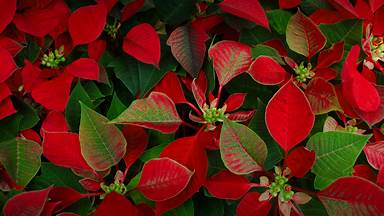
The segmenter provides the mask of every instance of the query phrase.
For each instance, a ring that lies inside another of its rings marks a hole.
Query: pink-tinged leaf
[[[363,216],[380,215],[384,212],[384,205],[382,205],[382,201],[384,198],[384,190],[375,184],[369,181],[359,177],[344,177],[337,180],[324,190],[318,193],[318,197],[323,204],[327,211],[329,215],[359,215]]]
[[[43,211],[45,205],[47,201],[49,192],[51,191],[52,187],[48,187],[48,188],[41,190],[32,191],[20,193],[21,194],[16,195],[7,201],[3,209],[4,216],[11,216],[18,215],[33,216],[40,215]]]
[[[327,81],[329,81],[335,79],[337,77],[337,73],[338,73],[335,69],[331,68],[318,68],[320,69],[316,69],[315,76],[313,77],[319,77],[325,79]]]
[[[304,177],[306,173],[310,170],[315,162],[315,152],[309,150],[305,147],[302,146],[295,149],[289,153],[284,162],[290,169],[292,175],[298,178],[300,178]]]
[[[288,9],[296,7],[299,5],[300,5],[301,1],[302,0],[279,0],[279,8],[282,9]]]
[[[196,102],[201,110],[203,110],[204,106],[207,102],[206,95],[206,89],[207,88],[203,89],[205,87],[200,87],[202,86],[198,84],[200,77],[202,77],[203,76],[205,80],[205,76],[204,74],[200,74],[198,79],[195,78],[192,82],[191,86],[192,92]]]
[[[344,52],[344,41],[342,41],[337,43],[336,43],[330,48],[321,52],[320,53],[317,62],[318,62],[316,68],[316,69],[321,68],[325,68],[329,67],[335,63],[336,63],[342,60]]]
[[[174,103],[168,96],[163,93],[157,92],[151,92],[151,94],[146,98],[133,101],[132,104],[115,119],[111,121],[111,123],[126,124],[130,124],[140,126],[146,128],[157,130],[164,133],[172,133],[176,131],[182,122],[178,114]]]
[[[209,49],[209,56],[213,61],[213,66],[217,75],[218,79],[220,85],[223,86],[229,82],[230,80],[248,70],[252,60],[251,55],[251,48],[247,45],[234,41],[225,41],[225,40],[217,43]]]
[[[266,108],[265,119],[266,117],[266,125],[271,135],[278,144],[287,152],[293,147],[305,139],[309,134],[314,124],[314,115],[309,102],[305,95],[295,83],[291,79],[275,93],[275,94],[269,102]]]
[[[206,50],[205,42],[207,41],[209,37],[205,31],[199,28],[196,28],[192,25],[188,26],[182,26],[177,28],[172,32],[167,41],[167,45],[171,47],[172,54],[185,70],[193,77],[197,77],[198,74],[203,64]]]
[[[379,170],[382,165],[383,167],[384,163],[384,141],[379,141],[379,142],[368,144],[363,149],[368,161],[371,166],[377,170]]]
[[[12,39],[8,37],[2,36],[0,36],[0,47],[5,48],[12,56],[16,56],[24,47],[19,42]],[[1,9],[1,5],[0,7]]]
[[[6,80],[16,71],[17,67],[16,63],[15,63],[11,54],[4,48],[0,47],[0,60],[1,58],[0,65],[0,69],[1,67],[0,74],[0,83],[4,82]]]
[[[100,187],[100,182],[98,181],[92,180],[94,179],[85,178],[80,180],[79,179],[79,183],[85,190],[90,191],[96,191],[100,190],[101,186]]]
[[[68,29],[73,41],[73,44],[76,45],[86,44],[95,41],[101,34],[103,30],[106,23],[107,12],[106,8],[102,5],[93,5],[89,6],[79,7],[76,11],[72,13],[69,19],[68,25]]]
[[[305,56],[309,59],[322,49],[326,43],[326,38],[320,30],[318,26],[309,18],[302,13],[299,10],[296,14],[291,17],[288,23],[286,33],[286,38],[289,48],[294,51]]]
[[[67,21],[68,17],[69,17],[71,12],[69,8],[63,0],[56,0],[58,1],[53,1],[44,8],[31,8],[27,9],[21,13],[16,14],[13,21],[18,29],[23,32],[39,37],[43,37],[54,30],[56,28],[63,22]]]
[[[8,97],[0,102],[0,120],[17,112],[12,103],[11,99]]]
[[[259,25],[263,26],[265,28],[269,29],[269,24],[268,19],[263,8],[259,2],[258,0],[224,0],[224,1],[218,4],[218,5],[223,11],[234,15],[254,22]]]
[[[305,90],[305,94],[311,106],[312,110],[316,115],[321,114],[327,113],[334,110],[341,110],[338,100],[336,92],[334,87],[332,84],[321,78],[315,78],[310,81],[310,82]]]
[[[167,157],[172,159],[178,162],[186,167],[190,170],[194,170],[194,174],[186,188],[179,194],[175,197],[168,200],[156,203],[156,213],[159,214],[170,210],[180,205],[193,196],[205,182],[208,168],[208,160],[204,146],[197,142],[194,136],[192,137],[186,137],[180,138],[167,145],[163,150],[160,155],[161,158]]]
[[[179,103],[184,103],[188,102],[185,97],[184,94],[180,81],[176,73],[172,71],[169,71],[164,77],[155,87],[152,91],[161,92],[165,94],[172,99],[174,103],[178,104]]]
[[[168,158],[164,157],[163,158],[153,159],[145,163],[143,167],[141,176],[140,181],[137,187],[143,194],[147,198],[154,201],[162,201],[167,200],[176,196],[185,189],[189,182],[193,174],[193,172],[178,162]]]
[[[380,8],[380,7],[384,5],[384,1],[378,0],[369,0],[369,3],[372,10],[372,12],[374,12]]]
[[[6,28],[8,24],[12,21],[16,11],[16,8],[17,0],[0,0],[0,6],[1,10],[0,17],[0,34]]]
[[[146,148],[148,144],[149,140],[149,136],[145,131],[143,128],[137,126],[131,125],[126,125],[122,130],[124,136],[127,142],[127,149],[126,151],[127,153],[124,158],[125,163],[126,167],[129,167],[139,158]]]
[[[364,178],[373,182],[376,182],[376,175],[373,171],[369,165],[362,164],[358,164],[353,167],[354,170],[352,174],[354,176],[356,176]]]
[[[45,132],[65,132],[69,131],[69,130],[64,114],[61,112],[54,111],[50,111],[45,118],[42,124],[40,131],[41,136],[43,136]]]
[[[242,199],[237,207],[236,211],[236,215],[239,216],[256,216],[254,215],[261,216],[267,216],[271,208],[271,204],[269,200],[261,201],[260,203],[259,199],[260,195],[258,192],[250,192]]]
[[[245,93],[234,93],[229,96],[225,102],[226,108],[226,112],[231,112],[236,110],[240,108],[243,104],[245,100],[245,98],[247,94]]]
[[[287,74],[284,68],[277,63],[273,58],[265,56],[260,56],[253,61],[250,67],[248,72],[253,79],[257,82],[264,85],[276,85],[281,83],[284,81]]]
[[[151,25],[146,23],[143,23],[133,27],[126,35],[124,39],[123,46],[123,51],[128,54],[140,61],[147,64],[152,64],[158,67],[159,65],[161,52],[160,41],[159,37],[155,29]]]
[[[263,165],[267,155],[267,148],[265,142],[254,132],[250,129],[244,125],[225,119],[221,130],[220,139],[220,149],[221,157],[223,161],[225,166],[232,172],[236,174],[241,175],[248,174],[253,172],[263,170],[262,165]]]
[[[67,132],[48,132],[44,134],[43,149],[43,155],[52,163],[58,166],[69,168],[89,170],[91,169],[84,159],[81,153],[79,138],[78,134],[71,133]]]
[[[230,113],[227,118],[232,121],[239,122],[243,122],[247,121],[251,119],[255,112],[256,111],[253,110],[249,111],[239,111],[234,113]]]
[[[131,2],[127,4],[126,4],[122,10],[121,15],[121,22],[124,22],[134,15],[144,4],[145,0],[135,0]]]
[[[44,106],[46,109],[58,111],[62,112],[65,108],[69,99],[71,86],[73,78],[72,76],[65,73],[62,73],[61,75],[51,80],[48,80],[33,88],[32,91],[32,96],[34,100]]]
[[[238,200],[243,196],[251,189],[251,185],[249,181],[246,177],[234,174],[228,171],[221,171],[211,177],[206,181],[204,185],[207,189],[210,194],[217,198],[222,199]]]
[[[73,75],[73,76],[89,80],[98,80],[99,78],[99,66],[97,62],[94,59],[90,58],[80,58],[69,64],[71,65],[66,66],[65,71],[66,72]]]
[[[88,56],[93,59],[97,61],[99,61],[104,53],[106,48],[106,41],[104,40],[97,40],[88,44]]]
[[[138,215],[138,211],[136,207],[127,199],[124,196],[114,192],[112,192],[107,195],[101,204],[97,207],[95,212],[91,215],[94,216],[99,216],[114,215],[118,216],[119,215],[123,215],[129,213],[129,215],[135,216]]]
[[[117,164],[124,156],[126,152],[126,147],[127,143],[122,132],[114,125],[108,123],[108,119],[102,115],[91,109],[81,102],[80,101],[81,109],[81,116],[79,129],[79,133],[81,153],[89,166],[96,171],[104,171]]]

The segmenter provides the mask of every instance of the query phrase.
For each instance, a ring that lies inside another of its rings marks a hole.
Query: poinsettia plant
[[[384,215],[384,22],[384,1],[374,0],[281,0],[275,1],[249,0],[0,0],[0,205],[3,215],[217,215]]]

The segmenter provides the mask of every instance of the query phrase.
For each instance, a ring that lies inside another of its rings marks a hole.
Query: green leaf
[[[107,114],[107,118],[109,119],[113,119],[115,118],[127,108],[121,101],[118,97],[116,93],[112,95],[114,96],[113,97],[109,108]]]
[[[14,181],[15,180],[17,185],[26,186],[32,179],[37,173],[40,168],[41,162],[40,158],[42,153],[42,149],[40,145],[33,141],[18,138],[0,142],[0,162],[5,168]]]
[[[260,56],[267,56],[271,57],[276,60],[279,64],[284,65],[285,65],[285,63],[282,59],[280,55],[277,50],[269,46],[261,44],[259,44],[257,45],[251,49],[251,54],[253,59],[254,59]]]
[[[46,188],[52,185],[70,187],[80,192],[85,192],[85,191],[82,186],[78,182],[81,178],[75,175],[70,169],[56,166],[51,163],[46,162],[42,162],[41,167],[41,175],[35,177],[31,183],[30,187],[34,190],[38,190]]]
[[[195,0],[154,0],[154,3],[159,14],[163,21],[171,25],[177,25],[182,23],[192,18],[192,16],[196,11]]]
[[[196,198],[197,200],[195,203],[195,211],[197,212],[196,215],[213,216],[226,215],[225,213],[228,211],[224,212],[224,207],[223,200],[202,196],[200,196]],[[227,215],[231,215],[229,214],[227,214]]]
[[[254,27],[256,28],[249,29],[245,29],[240,32],[240,37],[239,41],[243,43],[246,43],[252,45],[256,45],[260,43],[262,43],[271,39],[272,37],[273,39],[273,34],[269,31],[263,27],[259,26]]]
[[[282,150],[276,142],[270,135],[265,122],[265,111],[266,105],[260,100],[258,100],[258,104],[255,115],[254,116],[251,120],[249,124],[249,128],[250,128],[254,131],[267,143],[268,153],[266,160],[264,164],[264,168],[267,170],[271,169],[278,163],[282,160],[284,156],[284,152]]]
[[[262,139],[254,132],[250,129],[244,125],[225,119],[221,130],[220,139],[220,150],[222,159],[226,167],[232,172],[239,175],[248,174],[256,171],[263,170],[262,166],[267,156],[267,149],[266,145]]]
[[[351,176],[353,171],[353,167],[364,146],[372,135],[365,136],[351,133],[337,132],[331,132],[320,132],[311,137],[307,143],[308,149],[316,151],[316,161],[312,169],[312,171],[316,176],[314,185],[316,189],[324,189],[337,179],[337,178],[345,176]]]
[[[33,127],[38,123],[40,119],[34,108],[33,108],[28,104],[17,98],[14,98],[13,103],[16,108],[17,106],[18,111],[16,114],[16,115],[20,115],[21,117],[19,128],[20,132],[22,130],[25,130]]]
[[[96,108],[93,105],[92,101],[88,94],[83,87],[80,81],[79,80],[75,87],[72,91],[68,102],[65,111],[65,116],[71,131],[76,132],[78,131],[78,129],[80,121],[80,116],[81,110],[79,102],[80,101],[85,104],[89,107],[92,108]]]
[[[163,216],[194,216],[194,204],[192,200],[193,199],[190,199],[187,201],[182,205],[176,208],[171,210],[171,211],[164,213]]]
[[[124,156],[126,151],[126,147],[127,143],[122,133],[116,126],[107,123],[108,119],[88,107],[84,103],[80,103],[81,105],[81,117],[80,124],[79,133],[81,152],[84,158],[91,168],[97,171],[101,171],[105,170],[118,163]]]
[[[345,46],[345,55],[349,52],[346,52],[346,51],[350,50],[351,46],[356,44],[360,44],[361,43],[362,33],[362,25],[361,21],[357,20],[344,20],[346,21],[339,22],[335,24],[327,25],[321,24],[320,27],[321,30],[326,37],[327,39],[327,45],[330,46],[335,43],[340,41],[344,41]]]
[[[122,113],[116,118],[109,123],[126,124],[131,124],[140,126],[151,129],[157,130],[164,133],[172,133],[176,131],[182,122],[178,114],[174,103],[168,96],[163,93],[157,92],[152,92],[148,97],[144,99],[140,99],[133,101],[131,105]]]
[[[281,10],[280,9],[276,10],[272,10],[267,13],[267,15],[269,19],[270,24],[272,27],[278,34],[283,35],[285,34],[287,25],[289,20],[292,15],[291,13],[285,10]]]

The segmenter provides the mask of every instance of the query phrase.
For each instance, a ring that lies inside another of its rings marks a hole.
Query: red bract
[[[256,58],[252,63],[248,72],[254,80],[260,83],[260,84],[269,85],[275,85],[279,84],[284,81],[287,75],[287,74],[283,67],[282,67],[272,58],[264,56],[263,56]]]
[[[311,151],[304,147],[299,147],[291,151],[287,157],[284,162],[291,171],[292,175],[299,178],[304,177],[306,173],[310,170],[315,162],[315,152]]]
[[[112,214],[113,215],[121,215],[124,211],[124,213],[128,213],[133,216],[138,215],[138,211],[136,207],[127,199],[123,196],[114,192],[110,193],[110,195],[109,193],[100,205],[92,215],[93,216],[103,216]]]
[[[236,211],[236,215],[241,216],[248,216],[257,215],[264,216],[268,215],[269,212],[271,208],[271,204],[270,204],[269,200],[266,200],[261,202],[259,201],[260,195],[258,192],[251,192],[246,195],[241,201],[237,207]]]
[[[94,59],[88,58],[79,58],[79,59],[73,62],[65,68],[65,72],[66,72],[80,78],[91,80],[99,80],[99,67],[97,63]]]
[[[170,70],[160,82],[161,83],[157,84],[153,91],[160,92],[164,93],[173,100],[173,102],[177,104],[180,103],[185,103],[189,102],[185,98],[183,90],[178,77],[176,73],[171,71]]]
[[[19,42],[12,39],[8,37],[2,36],[0,36],[0,47],[4,48],[13,56],[17,55],[23,48],[23,47]]]
[[[0,66],[1,70],[0,71],[0,83],[4,82],[6,80],[14,73],[17,68],[17,66],[13,59],[12,55],[4,48],[0,47],[0,60],[1,58]]]
[[[126,6],[122,9],[121,20],[123,22],[127,20],[131,17],[143,6],[145,1],[143,0],[135,0],[131,2],[125,5]]]
[[[0,3],[0,8],[2,9],[0,17],[0,33],[3,32],[3,31],[12,20],[15,14],[16,10],[16,6],[17,0],[1,0]]]
[[[314,115],[309,103],[305,95],[291,79],[279,90],[269,102],[266,108],[265,118],[267,127],[271,135],[280,146],[287,152],[293,147],[305,139],[312,129],[314,122]]]
[[[131,29],[126,35],[124,39],[123,48],[124,52],[134,57],[140,61],[148,64],[152,64],[159,68],[160,57],[161,53],[160,46],[160,40],[158,35],[154,28],[150,24],[144,23],[136,26]]]
[[[68,23],[68,29],[73,41],[73,44],[76,45],[86,44],[95,41],[99,37],[102,32],[106,22],[107,11],[104,5],[94,5],[82,7],[73,12],[70,17]]]
[[[131,125],[126,125],[122,130],[124,136],[127,142],[127,153],[124,158],[124,161],[127,168],[129,168],[140,156],[145,150],[147,146],[149,140],[149,136],[148,135],[143,128]]]

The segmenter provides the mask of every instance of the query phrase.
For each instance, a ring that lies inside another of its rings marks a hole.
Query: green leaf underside
[[[241,124],[225,119],[221,130],[220,139],[220,150],[222,159],[226,167],[232,172],[239,175],[253,173],[251,172],[262,170],[262,166],[267,156],[267,148],[264,142],[257,134],[247,127]]]
[[[0,142],[0,163],[4,166],[8,173],[11,177],[15,181],[17,185],[26,186],[37,173],[40,168],[41,164],[41,159],[42,149],[39,144],[35,142],[30,140],[20,139],[13,139]]]
[[[356,135],[358,134],[339,132],[322,132],[316,134],[309,139],[307,146],[310,150],[314,150],[316,153],[316,161],[311,171],[316,175],[314,185],[316,189],[323,189],[329,185],[339,177],[347,176],[351,176],[353,171],[353,166],[355,163],[364,146],[368,141],[371,136]]]
[[[91,168],[97,171],[101,171],[105,170],[118,163],[122,159],[125,154],[126,150],[126,141],[121,131],[115,126],[111,124],[108,124],[108,119],[86,106],[85,104],[81,103],[81,116],[79,132],[81,151],[84,158]]]
[[[144,99],[140,99],[133,101],[131,105],[115,119],[110,122],[113,123],[123,123],[132,124],[140,126],[151,129],[154,129],[164,133],[170,133],[175,132],[178,128],[182,121],[179,116],[177,112],[174,104],[172,100],[166,95],[162,93],[158,92],[152,92],[148,97]]]

